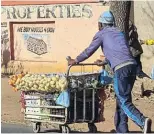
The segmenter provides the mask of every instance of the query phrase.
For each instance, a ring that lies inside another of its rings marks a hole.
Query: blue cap
[[[114,18],[113,14],[109,11],[106,11],[102,13],[99,18],[98,22],[105,24],[114,24]]]

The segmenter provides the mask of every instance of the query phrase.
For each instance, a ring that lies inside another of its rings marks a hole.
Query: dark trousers
[[[115,121],[115,125],[117,133],[125,133],[129,132],[128,127],[128,117],[135,122],[138,126],[143,127],[144,125],[145,118],[141,112],[136,108],[132,102],[132,98],[131,93],[136,77],[136,65],[128,65],[126,66],[121,68],[116,71],[115,70],[114,83],[114,88],[116,96],[116,106]]]
[[[138,76],[142,71],[142,66],[141,59],[141,55],[137,55],[139,56],[135,57],[136,63],[137,61],[137,67],[136,65],[137,72],[136,72]]]

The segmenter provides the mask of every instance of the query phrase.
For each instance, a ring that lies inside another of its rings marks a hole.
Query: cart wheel
[[[94,123],[88,123],[89,132],[94,133],[98,132],[97,131],[97,128]]]
[[[68,134],[70,132],[70,128],[66,125],[61,125],[59,126],[61,133],[66,134]]]
[[[62,131],[62,125],[59,125],[59,129],[61,133]]]
[[[41,123],[39,122],[33,122],[33,132],[35,133],[39,133],[41,128],[40,125],[41,127]]]

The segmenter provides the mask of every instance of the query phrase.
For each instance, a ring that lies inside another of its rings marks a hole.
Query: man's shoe
[[[150,118],[146,118],[145,121],[143,130],[144,134],[151,133],[151,129],[152,121]]]

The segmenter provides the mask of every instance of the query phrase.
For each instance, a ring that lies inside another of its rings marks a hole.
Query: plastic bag
[[[153,79],[154,81],[154,64],[151,72],[151,79]]]
[[[70,97],[69,90],[65,90],[67,91],[63,91],[58,97],[56,101],[56,104],[59,105],[66,107],[69,107],[70,105]]]
[[[106,84],[111,84],[113,80],[113,79],[106,70],[102,70],[101,72],[100,79],[101,84],[105,85]]]

